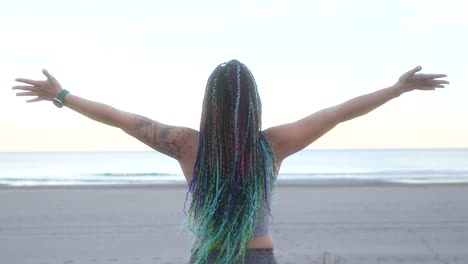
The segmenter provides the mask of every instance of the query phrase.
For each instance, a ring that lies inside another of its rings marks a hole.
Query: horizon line
[[[377,150],[468,150],[468,147],[383,147],[381,148],[306,148],[301,150],[295,153],[303,151],[312,151],[316,150],[321,151],[328,151],[326,150],[338,151],[342,150],[344,151],[348,150],[350,151],[354,150],[358,151],[359,150],[370,150],[368,151]],[[0,154],[13,153],[94,153],[127,152],[156,152],[164,155],[164,154],[155,150],[59,150],[61,151],[55,150],[34,150],[28,151],[20,150],[18,151],[0,151]]]

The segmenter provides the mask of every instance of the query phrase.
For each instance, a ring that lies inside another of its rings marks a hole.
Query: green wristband
[[[60,92],[53,100],[54,105],[58,107],[58,108],[62,108],[63,107],[64,99],[67,94],[69,94],[69,91],[65,89],[62,89]]]

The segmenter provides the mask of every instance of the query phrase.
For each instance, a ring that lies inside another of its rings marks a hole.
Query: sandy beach
[[[278,186],[277,195],[273,207],[274,222],[271,227],[275,245],[275,254],[281,263],[468,263],[468,185],[367,185],[330,185],[320,186],[283,184]],[[184,220],[183,206],[186,190],[184,186],[103,186],[99,187],[42,187],[0,188],[0,263],[10,264],[119,263],[187,263],[191,243],[187,233],[181,227]]]

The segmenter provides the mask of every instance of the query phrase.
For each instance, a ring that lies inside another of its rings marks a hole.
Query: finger
[[[433,86],[434,85],[445,84],[449,84],[449,82],[445,80],[441,80],[427,79],[428,80],[423,80],[424,84]]]
[[[405,73],[406,76],[410,76],[413,75],[421,70],[423,68],[420,66],[418,66],[413,69]]]
[[[424,86],[420,88],[418,89],[420,90],[435,90],[437,88],[445,88],[445,86],[443,85],[426,85],[428,86]]]
[[[35,85],[39,85],[41,81],[37,81],[28,79],[20,78],[16,78],[18,79],[14,79],[16,80],[14,81],[21,82],[28,84]]]
[[[24,90],[31,91],[36,90],[36,87],[34,86],[14,86],[13,85],[12,90]]]
[[[51,80],[55,80],[55,78],[45,69],[42,70],[42,71],[45,76],[49,79]]]
[[[420,90],[435,90],[435,87],[433,86],[427,86],[420,88]]]
[[[403,81],[409,78],[411,77],[409,76],[412,76],[417,72],[421,70],[423,68],[420,66],[418,66],[413,69],[408,71],[402,75],[401,76],[399,79],[401,81]]]
[[[450,84],[450,82],[445,80],[435,80],[433,81],[439,84]]]
[[[422,79],[428,79],[443,78],[448,76],[445,74],[418,74],[417,76]]]
[[[21,93],[16,93],[16,96],[33,96],[38,95],[34,92],[19,92]]]
[[[450,84],[450,82],[445,80],[433,80],[431,81],[435,84]]]
[[[42,98],[38,97],[36,97],[36,98],[25,101],[28,103],[37,102],[42,100]]]

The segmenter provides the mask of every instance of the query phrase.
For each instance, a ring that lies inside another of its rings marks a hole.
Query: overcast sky
[[[344,1],[139,1],[31,1],[3,1],[0,5],[0,130],[0,151],[148,150],[146,146],[117,129],[96,123],[67,109],[58,109],[49,102],[26,104],[24,97],[16,97],[11,88],[16,77],[43,79],[41,70],[46,67],[71,93],[173,125],[181,125],[198,129],[203,93],[208,76],[218,64],[236,58],[249,67],[256,78],[264,109],[263,128],[293,121],[322,109],[394,84],[402,73],[418,65],[427,73],[446,73],[451,84],[447,88],[434,91],[416,91],[393,100],[368,115],[341,124],[309,147],[314,148],[412,148],[468,147],[468,50],[468,2],[461,0],[436,1],[424,0],[377,1],[373,0]]]

